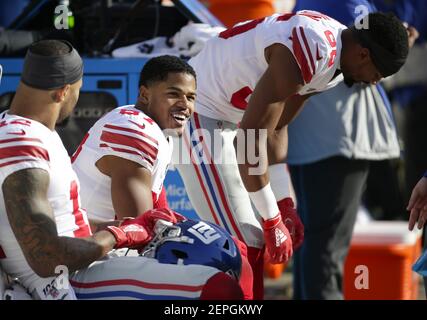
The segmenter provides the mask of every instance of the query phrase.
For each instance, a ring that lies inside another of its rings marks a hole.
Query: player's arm
[[[304,84],[299,67],[290,50],[286,46],[275,44],[266,49],[266,58],[269,65],[256,86],[250,100],[240,125],[246,139],[246,149],[236,146],[240,175],[252,201],[263,219],[264,236],[271,263],[280,263],[288,260],[292,254],[292,244],[291,237],[281,218],[281,214],[270,186],[267,168],[269,164],[267,147],[268,137],[273,138],[279,121],[285,107],[285,102],[299,91]],[[257,156],[258,162],[253,161]]]
[[[2,188],[9,223],[29,265],[40,277],[47,277],[55,275],[55,268],[60,265],[66,265],[70,272],[83,268],[102,257],[109,251],[119,245],[130,244],[130,242],[125,243],[126,234],[118,228],[111,231],[101,231],[88,238],[77,238],[58,236],[57,230],[52,208],[47,197],[49,185],[49,175],[44,169],[32,168],[18,171],[8,176],[3,183]],[[133,236],[138,234],[133,232]]]
[[[277,204],[281,214],[282,220],[290,233],[292,240],[292,245],[294,250],[298,248],[302,243],[304,238],[304,226],[299,216],[296,211],[292,198],[288,196],[283,199],[283,194],[289,194],[289,186],[287,182],[288,176],[283,181],[284,169],[283,163],[286,163],[288,148],[288,134],[287,136],[288,123],[293,120],[302,109],[305,102],[309,96],[304,96],[294,95],[288,99],[285,105],[284,111],[277,127],[273,134],[268,136],[268,150],[269,170],[271,186],[276,198]],[[275,164],[283,164],[278,166]],[[274,177],[270,177],[273,173]]]
[[[268,157],[269,163],[270,165],[278,163],[282,163],[286,161],[288,145],[288,132],[287,125],[300,113],[304,106],[304,104],[310,96],[314,95],[314,93],[306,95],[294,95],[290,97],[286,100],[285,106],[276,128],[272,133],[268,135],[267,143]]]
[[[104,255],[114,247],[115,240],[111,233],[104,231],[89,238],[81,239],[66,237],[59,237],[53,215],[53,211],[47,198],[47,192],[49,184],[49,175],[44,169],[25,169],[9,175],[5,180],[2,187],[8,219],[27,261],[34,271],[41,276],[45,277],[53,275],[55,267],[59,265],[66,265],[72,271],[86,266]]]
[[[116,226],[116,227],[120,226],[123,220],[102,221],[101,220],[91,219],[90,219],[89,220],[91,231],[93,233],[103,230],[110,226]]]
[[[255,135],[255,154],[258,154],[261,162],[264,161],[265,166],[264,170],[268,165],[268,159],[266,147],[266,140],[267,136],[273,136],[278,123],[285,108],[285,103],[288,98],[297,93],[304,84],[301,75],[300,70],[290,50],[283,45],[275,44],[268,48],[267,56],[269,64],[267,69],[257,84],[251,97],[240,125],[246,137],[251,137],[247,134],[254,129]],[[268,182],[268,176],[265,170],[260,174],[250,174],[256,170],[249,170],[252,168],[257,167],[260,163],[251,164],[247,156],[240,155],[240,158],[245,159],[244,163],[238,165],[244,185],[249,192],[253,192],[258,190],[265,186]],[[236,148],[239,156],[239,151],[244,148]],[[253,143],[247,139],[247,143]]]
[[[153,204],[151,188],[151,173],[148,169],[137,163],[117,156],[107,155],[98,160],[96,165],[99,170],[111,178],[111,194],[113,206],[118,220],[128,217],[134,217],[148,210],[153,208]]]
[[[311,94],[301,95],[297,94],[292,96],[287,99],[284,110],[278,122],[276,129],[279,130],[284,127],[291,123],[302,110],[306,101],[312,96],[317,93],[309,93]]]

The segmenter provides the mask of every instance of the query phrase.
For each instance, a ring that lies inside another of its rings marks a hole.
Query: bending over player
[[[368,15],[369,28],[347,27],[325,15],[315,11],[302,11],[295,13],[279,14],[238,24],[208,41],[200,53],[189,61],[198,75],[196,110],[188,123],[182,140],[187,157],[194,161],[190,164],[177,163],[177,167],[183,179],[190,199],[200,217],[220,225],[247,244],[249,257],[254,274],[256,298],[261,299],[263,295],[263,253],[264,243],[272,263],[280,263],[288,260],[294,251],[303,241],[304,229],[287,191],[288,175],[283,165],[276,165],[286,161],[287,143],[287,125],[298,113],[311,94],[332,88],[342,80],[349,85],[357,82],[374,83],[398,71],[405,61],[408,51],[408,40],[406,31],[401,22],[393,16],[377,13]],[[217,137],[222,148],[221,154],[209,143],[209,137]]]

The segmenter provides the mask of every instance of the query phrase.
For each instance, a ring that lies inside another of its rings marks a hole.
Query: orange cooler
[[[418,293],[419,275],[411,270],[412,265],[421,254],[421,232],[417,230],[412,232],[408,231],[408,222],[388,221],[374,221],[364,224],[356,224],[354,231],[348,256],[345,264],[344,275],[344,297],[348,300],[368,300],[372,299],[397,300],[406,300],[417,299]]]

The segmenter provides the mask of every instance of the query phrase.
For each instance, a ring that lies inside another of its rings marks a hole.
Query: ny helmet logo
[[[200,222],[194,225],[190,228],[187,230],[205,244],[207,245],[220,238],[221,236],[216,230],[201,220]]]

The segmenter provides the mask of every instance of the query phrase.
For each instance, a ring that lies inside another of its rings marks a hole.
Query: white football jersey
[[[189,61],[197,73],[198,80],[196,108],[196,112],[208,117],[236,123],[240,122],[252,92],[268,65],[265,58],[265,49],[271,45],[277,43],[285,45],[293,54],[300,68],[302,77],[305,84],[298,93],[302,95],[310,93],[323,91],[336,85],[343,79],[342,75],[334,76],[340,65],[341,39],[341,32],[347,27],[331,18],[315,11],[300,11],[296,13],[276,14],[265,18],[244,22],[222,32],[216,37],[209,40],[201,52]]]
[[[111,196],[111,178],[101,173],[95,165],[98,160],[107,155],[115,156],[136,162],[150,171],[152,175],[152,185],[153,201],[155,202],[162,189],[164,179],[171,161],[172,149],[172,139],[167,138],[156,123],[144,113],[130,105],[116,108],[97,121],[88,133],[72,157],[73,166],[81,183],[81,193],[82,205],[88,212],[89,218],[104,221],[116,219]]]
[[[77,237],[85,237],[91,235],[86,212],[80,208],[79,189],[79,181],[72,168],[69,156],[59,136],[56,131],[52,131],[39,122],[3,112],[0,116],[0,184],[2,185],[6,178],[17,171],[34,168],[43,169],[49,173],[50,181],[47,195],[55,218],[58,234],[62,236]],[[31,291],[36,288],[45,288],[55,278],[41,278],[37,276],[27,263],[17,240],[11,228],[6,211],[2,188],[0,194],[0,262],[2,267],[10,276],[19,278],[22,284]],[[49,299],[49,295],[56,295],[57,291],[46,290],[38,295],[43,299]]]

